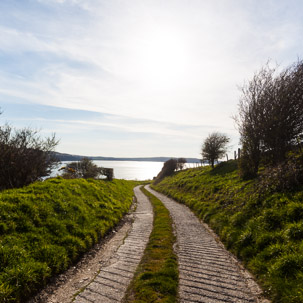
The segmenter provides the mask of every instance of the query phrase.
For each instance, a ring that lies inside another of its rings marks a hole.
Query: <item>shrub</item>
[[[255,154],[252,155],[247,152],[247,148],[245,146],[242,150],[241,158],[240,156],[238,163],[239,167],[239,175],[241,179],[246,180],[254,179],[257,175],[258,171],[259,161],[258,159],[254,159],[256,158]]]
[[[163,165],[162,169],[157,176],[155,180],[155,183],[157,183],[161,181],[163,179],[168,176],[171,176],[177,168],[177,160],[175,159],[169,159],[171,160],[167,160]]]
[[[182,170],[187,162],[188,161],[184,158],[178,158],[177,161],[177,168],[175,169],[179,170]]]
[[[80,178],[89,179],[87,178],[92,178],[96,179],[97,178],[101,175],[106,176],[109,181],[113,181],[112,180],[114,176],[113,169],[109,168],[98,167],[97,165],[93,163],[93,161],[85,157],[83,159],[77,162],[72,162],[66,165],[66,166],[60,169],[64,171],[63,172],[62,177],[67,179]]]
[[[249,82],[242,87],[242,95],[239,104],[239,111],[238,115],[235,119],[239,129],[241,143],[248,156],[247,159],[250,160],[244,167],[249,166],[251,171],[257,173],[261,158],[274,165],[281,163],[286,159],[288,153],[294,146],[297,147],[302,143],[303,123],[303,88],[302,84],[303,78],[303,61],[299,61],[280,72],[276,68],[271,68],[267,65],[257,72]]]
[[[303,153],[302,152],[298,153],[291,153],[287,160],[273,167],[268,167],[262,172],[260,176],[260,180],[258,184],[258,191],[262,193],[266,191],[271,192],[282,192],[286,191],[293,190],[303,185]]]
[[[38,132],[27,128],[19,130],[13,128],[8,125],[0,127],[0,189],[15,188],[22,187],[49,175],[54,167],[57,165],[58,161],[54,154],[54,149],[58,143],[54,135],[48,138],[44,139],[38,136]]]

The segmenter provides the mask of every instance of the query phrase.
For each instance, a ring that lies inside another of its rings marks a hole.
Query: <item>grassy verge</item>
[[[126,296],[124,302],[131,303],[138,303],[161,302],[172,303],[177,302],[178,273],[177,260],[173,250],[173,245],[175,241],[175,237],[173,233],[172,220],[167,209],[165,207],[162,202],[155,197],[142,187],[143,193],[149,197],[154,209],[154,226],[147,246],[140,264]]]
[[[82,179],[74,180],[67,180],[56,178],[30,185],[21,189],[2,191],[0,195],[0,302],[23,302],[45,284],[50,277],[64,271],[84,253],[88,250],[114,226],[116,225],[129,208],[132,202],[134,182],[119,180],[109,181],[86,180]]]
[[[153,188],[172,197],[180,202],[189,206],[196,214],[213,228],[228,248],[240,258],[248,269],[255,275],[267,294],[274,302],[285,303],[296,303],[303,302],[303,188],[293,192],[259,194],[256,190],[256,181],[241,181],[238,176],[237,165],[235,161],[220,164],[213,171],[210,167],[191,169],[177,173],[173,176],[165,179]]]

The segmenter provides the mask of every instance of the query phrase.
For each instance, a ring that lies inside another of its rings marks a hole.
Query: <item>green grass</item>
[[[266,295],[275,302],[284,303],[296,303],[303,302],[303,187],[293,192],[259,194],[256,188],[256,181],[241,181],[238,176],[237,164],[234,160],[219,165],[212,170],[210,167],[190,169],[179,172],[172,176],[165,179],[153,188],[189,206],[196,214],[200,218],[210,225],[220,237],[226,247],[239,257],[244,264],[255,276],[264,289]]]
[[[111,182],[89,179],[65,180],[60,177],[42,182],[38,182],[20,189],[4,191],[0,193],[0,302],[23,302],[46,284],[50,277],[66,270],[73,262],[77,261],[82,254],[87,251],[112,228],[116,225],[129,208],[132,202],[134,182],[121,180],[115,180]]]
[[[173,250],[173,245],[175,241],[175,237],[173,233],[172,222],[169,212],[165,207],[162,202],[142,187],[143,193],[148,196],[153,206],[154,212],[154,224],[152,232],[150,236],[149,242],[145,250],[144,255],[139,265],[134,278],[129,288],[124,302],[131,303],[161,303],[173,303],[177,302],[178,272],[177,258]]]

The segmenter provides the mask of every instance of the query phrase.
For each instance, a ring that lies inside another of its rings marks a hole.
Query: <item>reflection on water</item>
[[[114,178],[120,179],[131,180],[150,180],[157,176],[161,170],[163,166],[163,162],[155,162],[133,161],[99,161],[95,160],[93,161],[98,167],[113,168],[114,170]],[[56,170],[52,173],[52,177],[58,175],[58,169],[66,164],[72,161],[63,161],[61,166]],[[194,167],[194,164],[186,164],[187,167]]]
[[[135,180],[146,180],[153,179],[159,173],[163,166],[163,162],[154,162],[132,161],[94,161],[98,166],[110,168],[114,168],[114,177],[118,179]]]
[[[93,161],[98,167],[113,168],[114,170],[114,178],[120,179],[131,180],[149,180],[156,176],[161,170],[163,166],[163,162],[155,162],[133,161],[99,161]],[[56,176],[60,174],[59,169],[72,161],[62,161],[62,164],[58,168],[54,170],[51,176]]]

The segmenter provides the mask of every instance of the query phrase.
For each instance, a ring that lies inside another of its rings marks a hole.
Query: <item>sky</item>
[[[201,157],[201,146],[208,134],[217,131],[230,136],[229,157],[238,148],[239,135],[232,116],[236,115],[241,94],[240,88],[263,66],[269,61],[284,68],[302,58],[303,46],[303,2],[298,0],[95,0],[0,0],[0,104],[1,110],[0,125],[7,123],[17,128],[31,127],[38,130],[43,138],[55,133],[60,142],[57,148],[59,152],[90,156],[133,157],[167,156],[172,157]]]

